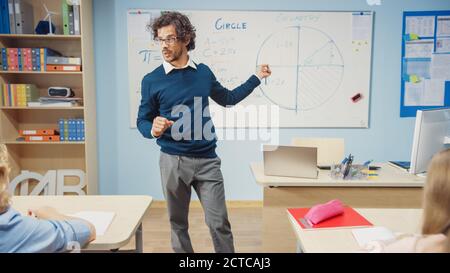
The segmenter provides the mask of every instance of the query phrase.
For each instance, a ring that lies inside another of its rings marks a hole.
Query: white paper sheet
[[[371,227],[373,228],[368,228],[352,229],[352,233],[355,239],[360,247],[364,247],[367,243],[369,243],[373,241],[384,241],[391,240],[395,239],[395,234],[391,231],[388,229],[384,227]]]
[[[416,75],[420,77],[421,78],[430,78],[430,67],[431,63],[430,59],[408,59],[410,60],[406,60],[406,64],[405,73],[408,75]]]
[[[85,220],[91,223],[95,226],[97,236],[103,236],[111,223],[116,213],[112,212],[96,211],[82,211],[77,213],[69,215],[70,216],[80,218]]]
[[[431,58],[431,56],[433,52],[434,44],[434,40],[430,39],[426,40],[424,40],[410,41],[406,43],[405,48],[405,57],[408,58]]]
[[[405,89],[404,106],[444,106],[445,90],[445,81],[441,79],[423,79],[420,83],[415,83],[405,82]]]
[[[437,19],[437,36],[450,36],[450,16],[438,16]]]
[[[371,13],[364,13],[354,12],[352,18],[352,39],[355,41],[367,41],[370,39],[372,22],[372,17]]]
[[[405,82],[404,99],[404,106],[420,106],[422,96],[424,89],[424,82],[422,81],[418,83]]]
[[[439,79],[450,80],[450,54],[434,54],[432,55],[431,66],[431,78],[434,79]]]
[[[439,53],[450,53],[450,37],[444,37],[442,38],[437,38],[436,41],[436,52]]]
[[[409,16],[407,17],[406,18],[406,34],[416,34],[420,37],[430,37],[434,36],[435,26],[435,16]]]
[[[424,80],[424,92],[422,97],[421,104],[423,106],[444,106],[445,92],[445,81],[441,79],[434,79],[428,80]]]

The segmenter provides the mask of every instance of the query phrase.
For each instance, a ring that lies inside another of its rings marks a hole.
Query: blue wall
[[[94,0],[95,55],[97,84],[98,141],[100,194],[148,194],[159,200],[163,199],[158,168],[159,148],[153,141],[142,138],[136,129],[130,129],[129,124],[127,40],[127,10],[134,8],[165,9],[211,9],[286,10],[375,10],[373,60],[370,111],[370,129],[282,129],[280,135],[280,143],[288,145],[293,137],[303,136],[328,137],[343,137],[346,142],[346,153],[350,152],[356,155],[356,160],[372,159],[380,161],[409,159],[415,120],[411,118],[399,118],[402,12],[417,10],[450,10],[450,0],[381,0],[380,6],[369,6],[365,0],[294,0],[284,1],[250,0],[205,1],[195,0],[186,1],[164,0],[147,1],[141,0]],[[225,180],[226,196],[228,200],[262,200],[262,189],[256,185],[249,168],[249,162],[263,161],[259,141],[219,141],[217,151],[222,159],[222,169]]]

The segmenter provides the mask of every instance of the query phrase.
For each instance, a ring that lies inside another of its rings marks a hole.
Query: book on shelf
[[[50,107],[67,107],[67,108],[80,106],[81,105],[77,102],[30,102],[29,104],[28,102],[28,107],[43,107],[41,108]]]
[[[13,107],[26,107],[29,102],[33,102],[38,100],[39,96],[39,91],[35,84],[0,84],[0,103],[2,106]]]
[[[49,48],[1,48],[0,51],[1,66],[1,70],[6,71],[46,71],[47,67],[47,61],[48,57],[60,57],[63,55],[56,51]]]
[[[82,104],[82,98],[68,97],[40,97],[38,101],[36,102],[32,102],[28,103],[28,107],[70,107],[81,106]]]
[[[59,122],[60,140],[63,141],[68,141],[72,142],[79,141],[84,141],[85,139],[85,123],[83,119],[60,119]]]

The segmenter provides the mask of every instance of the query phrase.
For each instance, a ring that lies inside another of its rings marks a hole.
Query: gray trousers
[[[208,225],[216,253],[234,253],[233,237],[227,213],[223,181],[223,177],[220,169],[221,161],[219,157],[213,158],[196,158],[171,155],[161,152],[160,157],[160,166],[162,186],[167,203],[168,213],[171,226],[171,242],[173,250],[178,253],[194,253],[188,231],[188,216],[192,185],[198,196],[204,211],[206,224]]]

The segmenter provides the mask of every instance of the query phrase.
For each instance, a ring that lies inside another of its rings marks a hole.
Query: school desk
[[[14,196],[12,199],[12,206],[21,213],[25,215],[30,208],[37,208],[45,206],[53,207],[63,214],[72,214],[81,211],[106,211],[115,213],[113,220],[103,236],[99,236],[82,250],[83,252],[96,251],[116,251],[128,244],[132,237],[135,236],[136,248],[134,252],[143,253],[142,222],[144,215],[149,208],[152,202],[152,197],[148,196],[90,196]]]
[[[320,229],[312,229],[308,230],[302,229],[288,212],[288,217],[291,227],[294,231],[297,239],[297,252],[312,253],[338,253],[361,252],[362,250],[358,244],[352,232],[352,228]],[[380,226],[385,227],[395,233],[414,233],[419,234],[420,230],[422,209],[354,209],[375,226]]]
[[[331,178],[329,170],[319,170],[318,179],[296,178],[264,175],[264,163],[252,163],[250,167],[257,184],[264,187],[263,206],[262,251],[267,252],[294,252],[296,248],[294,235],[285,214],[286,209],[292,207],[309,207],[335,199],[339,199],[348,206],[359,208],[420,208],[422,200],[422,189],[425,182],[425,178],[412,175],[387,164],[371,164],[381,167],[376,178],[369,180],[339,180]],[[285,235],[280,238],[279,234]]]

